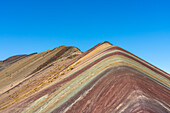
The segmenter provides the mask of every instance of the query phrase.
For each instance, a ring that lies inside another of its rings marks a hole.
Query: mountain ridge
[[[23,71],[22,72],[26,73],[34,72],[27,76],[21,73],[20,77],[24,75],[27,79],[24,79],[15,87],[5,92],[0,95],[0,112],[30,112],[28,113],[37,112],[51,112],[56,113],[60,112],[77,113],[82,112],[89,113],[101,113],[105,112],[107,113],[111,112],[118,113],[128,113],[145,112],[152,113],[154,112],[165,113],[170,111],[170,94],[169,90],[170,78],[169,74],[131,53],[106,41],[101,43],[100,43],[83,53],[78,48],[61,46],[58,48],[44,52],[28,57],[27,59],[19,61],[19,65],[23,66],[27,61],[27,68],[17,68]],[[9,73],[10,69],[9,67],[5,71]],[[2,73],[3,69],[0,73],[0,77],[2,78]],[[15,76],[19,76],[18,72]]]

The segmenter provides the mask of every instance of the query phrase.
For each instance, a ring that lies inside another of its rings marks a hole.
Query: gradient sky
[[[0,3],[0,60],[3,60],[11,56],[21,54],[29,54],[35,52],[41,52],[47,50],[52,49],[61,45],[74,46],[79,47],[83,52],[89,49],[97,44],[106,40],[129,51],[147,61],[169,73],[170,73],[170,0],[1,0]]]

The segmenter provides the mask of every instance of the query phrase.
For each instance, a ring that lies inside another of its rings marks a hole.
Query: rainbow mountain
[[[83,53],[78,48],[74,47],[61,46],[52,50],[49,50],[44,52],[27,55],[20,55],[16,57],[10,57],[9,59],[0,62],[0,113],[170,113],[170,75],[162,70],[129,52],[106,41],[102,43],[100,43],[87,51]]]

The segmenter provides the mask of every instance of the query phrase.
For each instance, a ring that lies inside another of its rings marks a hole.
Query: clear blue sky
[[[121,47],[131,52],[156,66],[170,73],[170,0],[1,0],[0,3],[0,60],[3,60],[13,55],[24,54],[29,54],[35,52],[41,52],[47,50],[52,49],[61,45],[74,46],[79,47],[83,52],[89,49],[100,42],[107,40],[113,44]]]

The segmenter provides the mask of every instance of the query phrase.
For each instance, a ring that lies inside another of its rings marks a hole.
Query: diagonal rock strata
[[[26,61],[32,70],[27,72],[26,79],[20,81],[20,85],[18,85],[9,92],[5,92],[1,94],[0,99],[0,112],[16,112],[33,113],[38,112],[46,113],[50,112],[57,113],[111,113],[109,112],[118,113],[140,113],[144,112],[149,113],[166,113],[170,112],[170,92],[169,90],[170,78],[169,74],[147,62],[142,59],[123,49],[119,47],[113,45],[108,42],[103,42],[83,53],[78,49],[74,47],[70,47],[62,46],[53,50],[41,53],[39,53],[35,56],[27,57],[31,59],[32,58],[37,59],[36,62],[37,62],[36,66],[27,62],[27,60],[23,60],[21,64],[18,68],[18,70],[20,66],[21,68]],[[7,71],[14,68],[9,68],[4,69]],[[0,76],[2,74],[4,70],[0,72]],[[15,63],[12,65],[16,65]],[[32,69],[32,65],[34,68]]]

